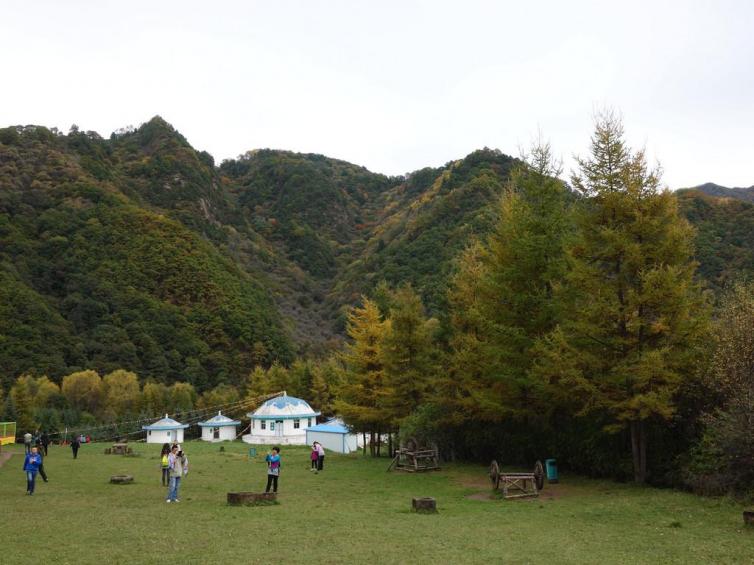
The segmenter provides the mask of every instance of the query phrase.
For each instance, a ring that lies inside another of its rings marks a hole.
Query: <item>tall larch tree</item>
[[[644,483],[647,477],[647,423],[669,420],[674,414],[676,396],[683,379],[693,376],[708,326],[708,303],[694,277],[696,267],[692,259],[693,228],[679,215],[676,196],[660,188],[660,172],[648,168],[643,151],[632,152],[625,144],[621,120],[608,111],[597,118],[589,157],[578,160],[579,172],[571,179],[583,197],[576,217],[577,235],[569,250],[570,269],[559,297],[564,309],[560,327],[541,344],[537,374],[582,414],[597,412],[610,419],[607,431],[629,430],[635,482]]]
[[[534,408],[534,385],[529,374],[533,358],[531,352],[537,340],[552,330],[557,322],[557,309],[552,290],[562,281],[566,268],[565,243],[571,231],[570,198],[565,184],[556,177],[561,171],[553,158],[549,144],[539,142],[533,146],[525,161],[515,169],[499,203],[497,220],[493,232],[483,241],[469,247],[459,261],[450,296],[453,332],[450,379],[441,390],[442,398],[457,403],[452,412],[469,415],[491,422],[517,420],[531,414]]]
[[[436,319],[427,319],[421,299],[409,284],[400,288],[393,293],[389,314],[389,324],[382,343],[382,356],[385,374],[383,406],[389,417],[392,430],[399,428],[402,420],[410,415],[424,401],[436,375],[437,355],[434,339],[438,324]]]
[[[377,304],[364,297],[363,306],[352,308],[347,319],[347,333],[351,341],[347,345],[342,357],[346,369],[343,376],[344,380],[339,389],[338,399],[335,403],[335,409],[343,418],[345,422],[355,430],[371,436],[370,444],[374,450],[377,430],[387,428],[388,416],[384,409],[385,379],[382,355],[382,345],[385,334],[389,329],[389,323],[382,320]]]

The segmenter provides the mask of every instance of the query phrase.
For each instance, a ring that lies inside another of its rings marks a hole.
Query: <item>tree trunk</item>
[[[634,472],[634,479],[636,483],[643,484],[646,480],[646,439],[644,421],[631,421],[630,428],[632,451],[632,456]]]
[[[367,441],[366,431],[364,431],[362,432],[363,440],[363,444],[362,449],[364,457],[366,455],[366,451]]]
[[[388,431],[388,448],[389,454],[388,454],[391,458],[394,456],[393,451],[393,436],[392,431]]]
[[[377,457],[381,457],[381,429],[378,428],[377,433],[377,448],[376,446],[377,452]]]
[[[375,434],[374,430],[370,430],[370,454],[373,458],[375,455]]]

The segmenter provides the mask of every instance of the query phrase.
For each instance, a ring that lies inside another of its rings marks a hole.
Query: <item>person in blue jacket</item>
[[[41,458],[36,447],[32,447],[30,453],[26,454],[23,469],[26,473],[27,481],[27,495],[33,495],[35,485],[35,481],[37,473],[41,464]]]
[[[267,454],[265,459],[268,465],[268,478],[265,492],[269,492],[271,487],[273,487],[273,492],[277,493],[281,462],[280,453],[280,447],[273,447],[272,452]]]

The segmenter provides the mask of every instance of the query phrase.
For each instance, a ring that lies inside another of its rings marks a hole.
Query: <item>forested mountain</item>
[[[697,191],[710,196],[732,198],[752,203],[754,203],[754,185],[747,188],[738,188],[740,187],[730,188],[712,183],[706,183],[688,190]]]
[[[67,135],[35,125],[0,129],[0,378],[7,383],[26,370],[56,379],[77,369],[128,369],[163,382],[187,380],[201,390],[224,382],[238,384],[255,364],[289,363],[294,356],[321,353],[342,339],[346,310],[383,281],[394,287],[408,281],[418,290],[431,315],[442,318],[447,309],[447,285],[458,255],[475,236],[487,234],[496,216],[495,205],[517,160],[495,150],[483,149],[442,167],[422,169],[404,177],[386,177],[356,165],[318,155],[265,149],[250,152],[216,166],[210,154],[196,150],[163,119],[156,117],[138,128],[116,132],[108,139],[73,128]],[[678,193],[685,215],[697,226],[700,272],[717,288],[742,271],[754,271],[754,205],[691,191]]]

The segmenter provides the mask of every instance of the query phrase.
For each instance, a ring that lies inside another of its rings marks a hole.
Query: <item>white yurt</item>
[[[307,444],[306,435],[306,429],[316,424],[316,417],[321,414],[313,410],[306,401],[283,393],[282,395],[265,401],[255,412],[247,414],[251,418],[250,433],[242,437],[244,442],[254,444],[303,445]]]
[[[202,434],[201,439],[205,441],[215,442],[222,441],[232,441],[236,438],[237,430],[237,426],[240,425],[240,421],[234,420],[219,413],[208,420],[198,424],[202,430]]]
[[[351,432],[345,425],[342,420],[336,419],[332,419],[328,421],[306,429],[306,442],[309,446],[316,441],[320,443],[326,451],[331,451],[339,453],[350,453],[359,449],[359,435]]]
[[[184,429],[188,428],[189,424],[182,424],[173,419],[169,418],[167,413],[164,418],[157,421],[150,425],[141,427],[147,432],[146,439],[146,443],[183,443]]]

